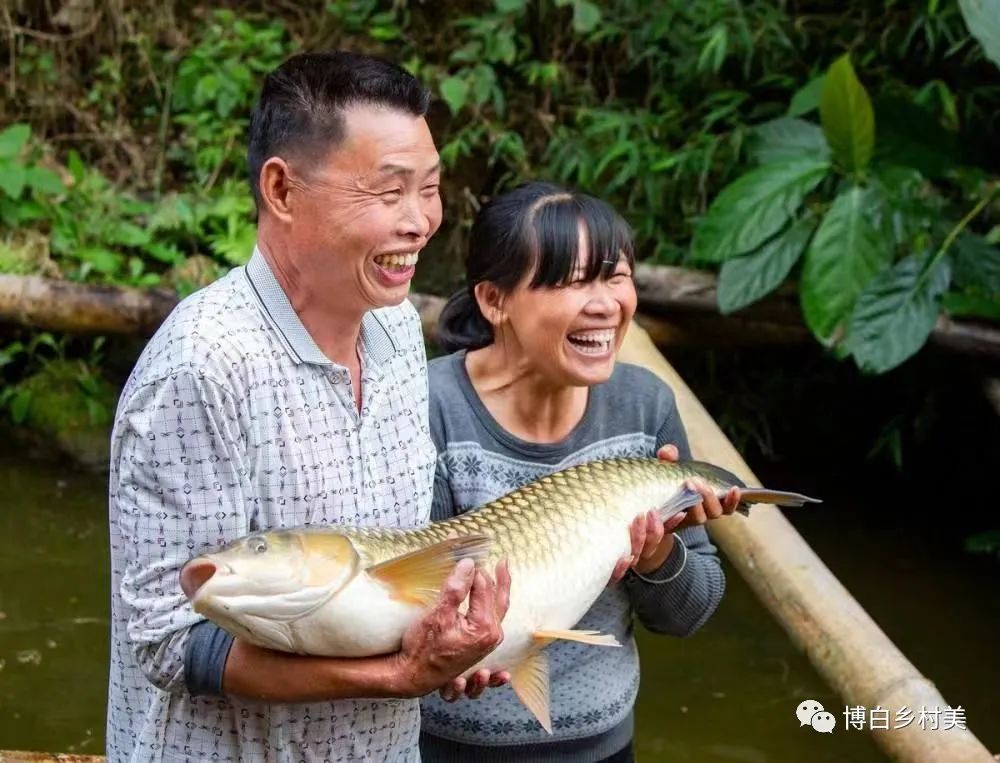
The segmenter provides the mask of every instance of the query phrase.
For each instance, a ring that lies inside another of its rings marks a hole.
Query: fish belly
[[[391,653],[399,650],[402,636],[408,627],[426,612],[420,607],[391,597],[389,590],[365,574],[359,574],[343,589],[322,607],[291,624],[292,635],[298,651],[319,656],[360,657]]]
[[[510,670],[544,645],[532,636],[538,631],[573,629],[588,611],[607,586],[617,561],[630,552],[631,546],[627,524],[613,520],[609,522],[602,522],[600,527],[589,527],[587,536],[578,536],[566,546],[576,550],[570,553],[551,553],[540,559],[527,559],[517,554],[510,554],[511,582],[510,606],[502,624],[504,638],[499,647],[470,670],[467,675],[481,668],[493,670]]]

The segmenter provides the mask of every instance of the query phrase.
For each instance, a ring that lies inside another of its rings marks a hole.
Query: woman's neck
[[[466,368],[475,390],[487,409],[500,426],[511,434],[523,440],[542,444],[559,442],[571,433],[585,413],[589,392],[588,388],[555,384],[540,374],[523,359],[495,343],[481,349],[469,352],[465,360]]]

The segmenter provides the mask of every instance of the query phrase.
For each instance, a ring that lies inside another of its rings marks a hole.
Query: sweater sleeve
[[[662,583],[649,583],[631,573],[627,574],[624,584],[639,621],[650,631],[677,636],[689,636],[699,629],[717,609],[725,590],[725,578],[716,549],[703,526],[678,530],[677,535],[681,543],[677,543],[661,567],[644,577],[654,580],[670,580]],[[671,406],[667,418],[657,433],[656,449],[666,444],[676,444],[683,461],[692,458],[685,430],[675,407]]]

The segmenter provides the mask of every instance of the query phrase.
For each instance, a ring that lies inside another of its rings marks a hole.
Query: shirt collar
[[[245,267],[246,276],[270,321],[277,330],[287,349],[295,362],[328,366],[338,365],[327,358],[308,332],[257,246]],[[398,349],[393,338],[378,315],[371,310],[363,315],[360,336],[360,344],[368,359],[378,366],[387,361],[397,353]]]

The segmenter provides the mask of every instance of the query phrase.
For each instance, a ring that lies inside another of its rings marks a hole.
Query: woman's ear
[[[503,306],[504,300],[504,294],[490,282],[480,282],[474,286],[474,295],[481,313],[494,328],[500,327],[507,319]]]

